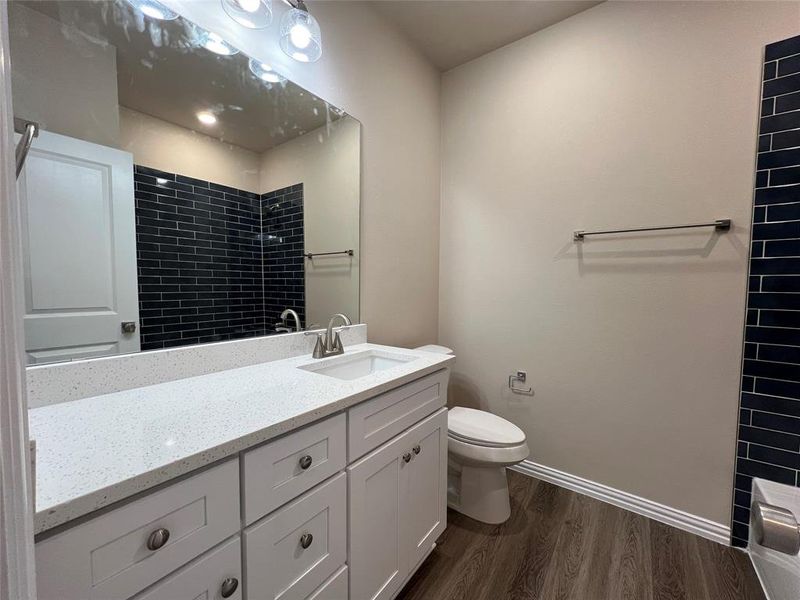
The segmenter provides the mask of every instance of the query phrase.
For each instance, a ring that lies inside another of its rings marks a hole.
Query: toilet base
[[[510,504],[506,470],[504,466],[499,467],[495,466],[481,467],[465,465],[458,465],[450,461],[448,476],[448,506],[454,510],[476,520],[489,524],[499,524],[505,522],[510,516]]]

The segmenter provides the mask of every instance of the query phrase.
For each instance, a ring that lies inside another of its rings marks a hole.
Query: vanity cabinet
[[[350,539],[350,554],[349,558],[351,597],[360,600],[382,600],[392,598],[417,566],[433,548],[434,543],[446,526],[447,411],[443,408],[348,467]]]
[[[243,450],[239,455],[47,536],[36,543],[39,600],[345,600],[391,600],[431,550],[446,526],[447,416],[445,405],[448,371],[442,369],[255,447]]]

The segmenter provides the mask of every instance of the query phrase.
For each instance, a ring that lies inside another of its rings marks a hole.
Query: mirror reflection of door
[[[133,332],[123,332],[123,323],[138,323],[138,303],[132,155],[127,152],[53,133],[42,131],[34,141],[18,184],[23,233],[25,286],[25,328],[26,350],[30,364],[133,352],[140,349],[138,326]]]

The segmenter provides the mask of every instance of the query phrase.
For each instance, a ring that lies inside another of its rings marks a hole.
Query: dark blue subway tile
[[[764,205],[795,202],[800,202],[800,185],[793,185],[784,187],[760,189],[755,192],[755,203],[758,205]]]
[[[761,291],[761,281],[762,277],[760,276],[751,275],[748,279],[748,292],[757,292]]]
[[[765,241],[752,241],[751,244],[751,258],[762,258],[764,255],[764,247]]]
[[[751,273],[763,275],[781,275],[800,274],[800,259],[794,258],[753,258],[751,261]]]
[[[745,340],[749,342],[760,343],[767,343],[781,345],[791,345],[800,346],[800,333],[790,329],[746,326]]]
[[[769,183],[769,171],[765,170],[756,172],[755,185],[756,188],[766,188]]]
[[[748,400],[748,404],[754,404],[757,402],[775,402],[782,399],[800,400],[800,384],[794,382],[763,379],[759,379],[756,383],[755,390],[757,397]],[[787,414],[794,414],[794,404],[781,404],[782,408],[774,412],[781,412]],[[799,410],[795,416],[800,416]],[[771,397],[774,400],[767,400]],[[771,410],[766,408],[763,410]]]
[[[742,425],[739,429],[739,439],[742,441],[784,450],[796,452],[800,451],[800,436],[781,432]],[[751,459],[754,456],[750,455]]]
[[[785,292],[789,293],[796,292],[800,292],[800,276],[791,275],[785,276],[772,276],[756,277],[760,282],[760,288],[753,287],[750,291],[775,292]]]
[[[753,359],[757,358],[758,345],[754,343],[745,343],[744,353],[744,357],[747,358]],[[759,311],[748,311],[748,313],[753,312],[757,313]],[[749,313],[748,315],[748,321],[749,319]],[[757,321],[757,315],[755,320]]]
[[[746,317],[746,325],[758,325],[759,323],[758,319],[759,319],[759,310],[748,309]]]
[[[763,223],[766,221],[767,207],[765,206],[757,206],[754,208],[753,219],[753,223]]]
[[[740,458],[737,461],[737,472],[753,477],[758,477],[785,484],[794,485],[795,477],[795,471],[782,467]]]
[[[762,99],[760,116],[763,117],[769,116],[774,114],[775,110],[775,98],[767,98],[763,100]]]
[[[760,124],[759,133],[763,134],[780,132],[793,129],[800,127],[800,111],[793,111],[760,118]],[[800,75],[794,77],[800,79]],[[764,85],[767,85],[773,82],[769,82]]]
[[[767,207],[767,221],[779,221],[800,220],[800,202],[796,202],[794,203],[776,205],[771,205]]]
[[[776,96],[793,92],[800,91],[800,73],[783,77],[779,77],[764,82],[763,87],[763,96],[766,98]]]
[[[746,359],[743,366],[743,374],[760,378],[764,378],[794,381],[800,382],[800,370],[793,364],[780,363],[767,361]],[[798,343],[800,343],[800,330],[796,334]]]
[[[753,239],[757,240],[776,239],[800,238],[800,221],[796,222],[783,222],[777,223],[755,224],[753,227]],[[800,166],[797,171],[800,175]]]
[[[774,113],[781,113],[800,109],[800,92],[797,92],[774,98]]]
[[[766,241],[763,256],[766,257],[796,257],[800,256],[800,240],[780,240],[776,241]]]
[[[790,56],[782,59],[778,62],[777,75],[782,77],[783,76],[789,75],[800,72],[800,54]]]
[[[765,49],[764,61],[771,61],[795,54],[800,54],[800,35],[794,37],[768,44]]]
[[[770,170],[769,185],[773,187],[777,186],[790,185],[800,183],[800,166],[796,166],[794,167],[779,168]]]
[[[757,169],[770,169],[774,168],[800,165],[800,148],[795,149],[779,150],[758,154]]]
[[[763,76],[764,81],[775,78],[777,75],[777,61],[773,61],[764,63]]]
[[[754,390],[755,378],[748,376],[742,376],[742,392],[753,392]]]
[[[754,444],[750,444],[748,455],[750,459],[768,463],[774,465],[778,465],[793,469],[800,469],[800,453],[787,451]]]

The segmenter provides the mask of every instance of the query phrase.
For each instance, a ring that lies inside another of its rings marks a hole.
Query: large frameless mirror
[[[23,236],[26,347],[29,365],[275,334],[326,322],[332,313],[343,312],[358,321],[359,275],[360,124],[349,115],[246,56],[219,37],[173,14],[164,19],[146,15],[122,1],[16,1],[8,2],[15,123],[22,134],[28,122],[39,126],[18,181]]]

